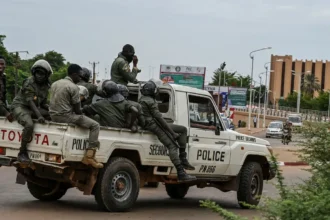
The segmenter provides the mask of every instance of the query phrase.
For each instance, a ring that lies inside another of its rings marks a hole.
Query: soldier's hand
[[[6,117],[9,122],[13,122],[14,119],[12,114],[10,112]]]
[[[133,65],[136,66],[137,66],[138,60],[137,56],[134,56],[133,59]]]
[[[42,117],[40,117],[36,120],[40,123],[45,123],[45,121],[44,117],[40,116]]]

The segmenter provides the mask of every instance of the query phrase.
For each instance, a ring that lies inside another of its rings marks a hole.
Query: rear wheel
[[[184,184],[165,184],[167,195],[173,199],[183,199],[186,195],[190,187]]]
[[[134,163],[129,160],[125,158],[120,157],[116,157],[110,159],[107,165],[99,176],[95,191],[95,197],[96,201],[101,209],[108,211],[121,212],[126,211],[132,208],[136,201],[139,193],[140,184],[140,180],[138,171]]]
[[[41,201],[54,201],[58,200],[63,197],[66,193],[67,192],[67,188],[62,188],[60,187],[54,191],[54,189],[50,188],[43,187],[31,182],[27,182],[27,186],[32,196]]]
[[[243,165],[241,172],[239,186],[239,188],[237,192],[237,198],[239,202],[239,205],[243,208],[250,208],[250,207],[243,204],[241,202],[245,203],[249,205],[255,205],[255,206],[259,204],[261,193],[262,195],[263,187],[263,176],[262,169],[259,163],[255,162],[247,162],[247,163]]]

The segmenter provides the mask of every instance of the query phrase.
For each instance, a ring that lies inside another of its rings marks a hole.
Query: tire
[[[166,191],[169,197],[173,199],[183,199],[186,195],[190,187],[184,184],[165,184]]]
[[[239,186],[237,193],[237,199],[241,208],[247,209],[251,207],[246,206],[240,202],[248,203],[247,204],[256,206],[259,204],[261,195],[263,190],[263,174],[262,169],[259,163],[253,162],[247,162],[247,163],[243,165],[241,172]]]
[[[125,158],[119,157],[111,158],[105,168],[101,171],[96,185],[95,194],[95,199],[97,203],[100,208],[106,211],[113,212],[122,212],[127,211],[132,208],[136,201],[138,197],[140,188],[140,180],[139,173],[134,163],[129,160]],[[116,187],[121,187],[124,189],[119,189]]]
[[[55,201],[60,199],[66,194],[67,190],[66,188],[60,188],[54,193],[50,195],[46,195],[46,194],[51,192],[54,189],[49,188],[45,188],[31,182],[27,182],[27,186],[29,191],[33,197],[41,201],[49,202],[51,201]]]
[[[159,182],[147,182],[145,185],[145,187],[154,188],[158,188],[159,184]]]

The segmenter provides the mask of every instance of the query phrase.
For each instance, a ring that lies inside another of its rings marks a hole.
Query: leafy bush
[[[246,127],[246,122],[245,121],[241,121],[241,127]]]
[[[277,183],[280,196],[279,198],[263,198],[266,200],[256,208],[260,210],[262,214],[262,219],[275,220],[275,219],[286,220],[321,220],[330,219],[330,149],[330,137],[328,129],[330,124],[312,123],[306,122],[305,126],[301,128],[299,134],[301,137],[305,137],[306,140],[299,142],[302,147],[300,151],[302,154],[301,158],[310,164],[311,168],[309,171],[312,175],[309,179],[300,184],[290,187],[285,186],[283,182],[283,178],[282,174],[277,166],[275,167],[277,171],[276,177],[278,184]],[[244,219],[225,210],[211,201],[202,201],[201,206],[206,207],[217,213],[225,219],[230,220],[244,220]],[[276,158],[272,154],[271,160],[276,163]]]

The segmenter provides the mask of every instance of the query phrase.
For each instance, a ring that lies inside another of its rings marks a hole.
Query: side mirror
[[[220,134],[220,126],[216,126],[215,135],[219,136]]]

